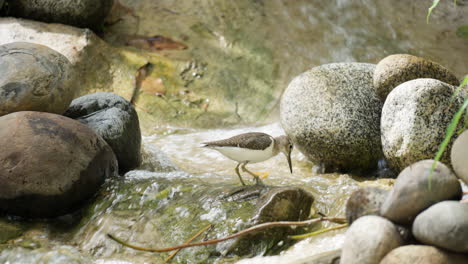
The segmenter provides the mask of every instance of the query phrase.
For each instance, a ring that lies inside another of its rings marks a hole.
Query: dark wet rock
[[[330,251],[315,255],[316,256],[309,257],[295,261],[290,262],[289,264],[340,264],[340,260],[341,250],[337,249],[339,250],[336,250]]]
[[[70,62],[60,53],[45,46],[41,45],[23,42],[16,42],[0,46],[0,116],[10,113],[20,111],[37,111],[61,114],[65,111],[73,98],[75,91],[79,86],[72,82],[73,74]]]
[[[463,97],[459,94],[452,101],[452,97],[455,87],[434,79],[416,79],[402,84],[395,88],[388,96],[383,107],[381,123],[382,143],[383,151],[390,167],[398,171],[420,160],[429,159],[434,157],[438,149],[446,134],[446,129],[456,112],[463,103]],[[441,159],[443,163],[450,164],[449,155],[453,139]]]
[[[138,116],[133,106],[125,99],[113,93],[108,93],[100,92],[83,96],[73,100],[64,115],[77,120],[91,128],[93,130],[107,142],[114,152],[119,163],[119,169],[122,174],[139,166],[141,162],[141,156],[140,152],[141,142],[141,135]]]
[[[459,81],[456,76],[444,67],[436,63],[426,59],[407,54],[394,54],[386,57],[379,62],[376,67],[373,78],[373,84],[380,99],[384,101],[387,96],[394,88],[403,83],[414,79],[427,78],[436,79],[455,86],[459,86]]]
[[[142,158],[142,161],[138,169],[143,170],[161,172],[167,172],[179,170],[179,169],[163,151],[152,144],[148,143],[149,144],[142,144],[141,154]]]
[[[380,116],[382,105],[373,88],[372,77],[375,65],[360,63],[334,63],[315,67],[293,79],[284,93],[281,102],[281,123],[287,134],[293,141],[299,150],[311,160],[317,163],[323,163],[328,170],[336,170],[347,171],[355,169],[362,170],[376,168],[378,160],[382,157],[380,138]]]
[[[341,259],[341,263],[352,264],[378,264],[385,255],[392,250],[402,245],[403,241],[393,223],[383,217],[375,216],[364,216],[357,219],[348,229],[342,248]]]
[[[27,0],[16,0],[12,1],[9,1],[9,16],[19,17],[51,23],[58,23],[87,28],[91,28],[95,30],[100,30],[102,25],[114,2],[114,0],[47,0],[43,1]]]
[[[435,247],[424,245],[409,245],[405,246],[399,247],[393,250],[384,257],[380,264],[464,264],[468,263],[468,256],[460,254],[451,253]]]
[[[430,207],[418,215],[414,221],[412,230],[415,237],[421,242],[425,244],[432,245],[452,251],[463,253],[468,253],[468,203],[461,203],[458,201],[443,201]]]
[[[0,263],[65,263],[82,264],[86,264],[93,263],[92,259],[80,252],[76,249],[72,247],[68,246],[62,246],[53,249],[43,248],[31,250],[20,247],[10,249],[6,249],[0,252]]]
[[[403,224],[410,224],[420,212],[437,202],[449,199],[459,199],[461,196],[461,187],[459,182],[456,177],[449,168],[442,163],[438,162],[431,176],[429,176],[434,160],[422,160],[408,167],[401,172],[396,180],[393,188],[390,192],[382,206],[380,211],[381,215],[395,222]]]
[[[352,193],[346,204],[346,218],[348,223],[351,224],[360,217],[367,215],[380,215],[380,208],[382,204],[385,200],[387,196],[389,191],[383,189],[372,187],[364,187],[366,188],[361,188]]]
[[[117,170],[117,163],[113,152],[106,142],[85,125],[71,119],[50,113],[30,112],[17,112],[0,117],[0,144],[2,148],[0,155],[0,211],[12,214],[30,217],[46,217],[59,215],[73,210],[86,199],[92,197],[106,178],[116,174]]]
[[[23,232],[23,228],[18,224],[17,224],[10,221],[1,220],[0,218],[0,231],[1,229],[0,236],[0,244],[2,244],[8,241],[9,240],[19,237]]]
[[[468,154],[468,130],[457,137],[457,138],[453,144],[451,152],[451,164],[458,178],[459,178],[466,184],[468,184],[468,164],[467,160]]]

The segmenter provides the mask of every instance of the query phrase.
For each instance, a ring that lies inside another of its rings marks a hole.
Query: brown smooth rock
[[[453,144],[451,152],[451,163],[456,174],[465,184],[468,184],[468,130],[459,135]]]
[[[453,254],[437,248],[435,247],[423,245],[409,245],[407,246],[399,247],[393,250],[384,257],[380,264],[464,264],[468,263],[468,256],[459,254]]]
[[[48,217],[63,214],[75,209],[79,204],[93,196],[105,179],[116,174],[118,170],[115,156],[111,149],[103,139],[95,134],[91,129],[77,121],[55,114],[36,112],[18,112],[0,117],[0,145],[3,149],[0,153],[0,211],[11,214],[29,217]]]

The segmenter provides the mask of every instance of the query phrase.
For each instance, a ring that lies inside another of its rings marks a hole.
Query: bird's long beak
[[[286,155],[289,166],[291,174],[293,173],[292,166],[291,156],[291,152],[289,152],[287,156]]]

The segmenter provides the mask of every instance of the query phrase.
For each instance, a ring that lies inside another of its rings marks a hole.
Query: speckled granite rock
[[[125,99],[115,94],[111,93],[100,92],[83,96],[73,100],[64,115],[77,120],[91,128],[108,143],[116,155],[119,165],[120,172],[124,173],[139,166],[141,162],[141,156],[140,152],[141,142],[141,135],[138,116],[133,106]]]
[[[346,233],[346,237],[342,247],[341,262],[339,263],[354,264],[378,264],[383,257],[392,250],[402,245],[403,241],[393,223],[383,217],[375,216],[363,216],[355,221],[349,228]]]
[[[346,218],[349,224],[351,224],[360,217],[367,215],[379,215],[381,205],[387,197],[389,191],[383,189],[372,187],[364,187],[366,188],[361,188],[352,193],[346,204]]]
[[[455,141],[452,146],[451,155],[451,163],[456,175],[463,181],[468,185],[468,164],[467,160],[468,154],[468,130],[460,134]]]
[[[423,245],[408,245],[406,246],[399,247],[393,250],[384,257],[380,264],[464,264],[468,263],[468,256],[460,254],[456,254],[444,251],[435,247]]]
[[[296,147],[312,161],[318,163],[323,163],[328,171],[333,170],[349,171],[354,169],[363,170],[377,167],[378,159],[382,157],[381,149],[379,123],[382,104],[375,93],[372,83],[372,76],[375,66],[371,64],[357,63],[334,63],[315,67],[293,79],[282,96],[280,113],[281,123],[286,133],[293,141]]]
[[[459,199],[461,195],[461,187],[456,177],[446,165],[438,162],[434,171],[430,178],[429,173],[433,164],[433,160],[423,160],[411,165],[401,172],[396,180],[393,188],[382,205],[380,213],[383,216],[397,223],[406,224],[410,224],[420,212],[437,202],[449,199]],[[429,180],[431,185],[431,189],[429,189]]]
[[[42,45],[23,42],[14,42],[0,46],[0,116],[10,113],[20,111],[37,111],[61,114],[65,111],[73,98],[75,91],[80,85],[72,82],[73,74],[71,64],[66,57],[54,50]]]
[[[459,86],[459,81],[455,75],[441,65],[426,59],[407,54],[397,54],[391,55],[383,59],[378,63],[374,72],[373,81],[374,86],[379,97],[383,102],[388,94],[397,86],[407,81],[420,78],[431,78],[439,80],[455,86]]]
[[[452,97],[455,87],[434,79],[416,79],[402,84],[395,88],[388,96],[383,107],[381,122],[382,146],[386,158],[390,167],[398,171],[420,160],[433,158],[445,136],[447,127],[456,112],[463,102],[463,97],[459,94],[452,103]],[[441,161],[449,165],[449,156],[451,145],[450,143],[448,149],[442,157]]]
[[[446,249],[451,251],[463,253],[468,253],[468,203],[461,203],[458,201],[443,201],[432,206],[418,215],[414,221],[412,229],[414,235],[420,242]]]
[[[17,0],[13,1],[9,1],[9,16],[20,17],[47,22],[66,24],[79,27],[91,28],[96,30],[100,30],[102,25],[114,2],[114,0],[43,0],[39,1],[33,0]]]

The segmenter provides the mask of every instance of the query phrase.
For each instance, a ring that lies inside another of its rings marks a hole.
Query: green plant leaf
[[[456,33],[457,36],[463,38],[468,38],[468,25],[464,25],[459,27],[458,26]]]
[[[450,101],[452,103],[450,103],[451,105],[454,101],[456,97],[463,88],[466,88],[466,86],[468,83],[468,75],[466,75],[461,83],[457,88],[453,94]]]
[[[434,8],[439,4],[440,0],[433,0],[433,4],[432,5],[428,10],[428,12],[426,20],[427,24],[429,24],[429,18]]]

